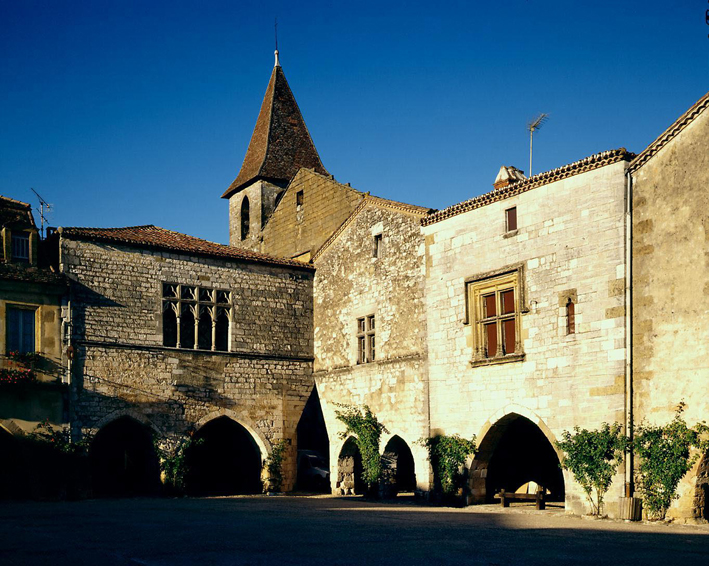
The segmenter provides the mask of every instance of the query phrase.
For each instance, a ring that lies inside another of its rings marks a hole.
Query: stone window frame
[[[251,222],[250,218],[251,214],[251,204],[248,195],[244,195],[241,201],[240,206],[239,226],[240,234],[240,240],[243,241],[249,237],[251,230]]]
[[[382,257],[383,253],[383,234],[384,233],[380,232],[373,235],[373,247],[372,258],[378,259]]]
[[[376,362],[376,319],[375,314],[370,314],[361,317],[357,317],[356,322],[356,334],[357,340],[356,357],[358,365]]]
[[[524,280],[524,263],[479,274],[465,279],[465,315],[464,324],[471,327],[473,342],[473,356],[470,362],[472,366],[479,366],[522,361],[525,357],[521,335],[522,328],[521,319],[529,310],[526,305],[526,298]],[[510,290],[514,290],[514,310],[511,316],[507,314],[502,314],[486,319],[484,315],[483,297],[494,294],[498,313],[501,305],[499,298],[502,293]],[[515,348],[513,353],[507,354],[503,352],[503,320],[515,320]],[[495,355],[488,357],[486,350],[487,342],[484,327],[485,321],[489,324],[495,322],[497,331],[497,347]]]
[[[197,351],[230,352],[232,344],[231,334],[234,320],[233,295],[230,290],[164,281],[161,285],[161,320],[164,320],[165,314],[170,308],[175,315],[176,323],[176,346],[169,346],[165,344],[165,325],[162,323],[163,346],[172,348]],[[186,311],[190,312],[194,321],[193,347],[182,347],[181,324],[181,314]],[[205,313],[209,315],[212,323],[210,345],[209,349],[199,347],[199,330],[200,318]],[[217,326],[221,314],[226,314],[228,322],[226,330],[226,349],[217,349]]]

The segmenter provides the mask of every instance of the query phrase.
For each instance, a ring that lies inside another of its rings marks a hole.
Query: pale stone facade
[[[390,432],[382,438],[381,449],[385,448],[392,437],[397,436],[405,442],[413,456],[417,487],[428,491],[430,480],[425,448],[417,441],[428,436],[426,346],[423,277],[424,250],[419,221],[427,210],[368,197],[347,222],[314,258],[316,268],[314,318],[315,354],[314,373],[330,438],[331,487],[338,492],[345,492],[340,484],[338,462],[343,446],[343,424],[336,419],[337,404],[368,405]],[[375,356],[373,360],[361,361],[358,346],[358,320],[374,317]]]
[[[707,358],[709,348],[703,338],[703,330],[709,327],[709,260],[707,243],[709,239],[709,194],[707,187],[709,125],[708,94],[679,119],[632,164],[633,232],[633,262],[632,269],[633,291],[633,400],[635,420],[660,424],[670,421],[677,406],[683,400],[686,404],[685,418],[689,425],[709,418],[709,364]],[[669,515],[680,518],[709,517],[708,495],[709,491],[709,455],[705,455],[680,485],[681,498],[671,509]]]
[[[528,418],[544,432],[552,446],[562,432],[577,426],[595,428],[603,422],[624,421],[624,370],[625,366],[624,319],[624,171],[628,163],[623,160],[506,198],[423,227],[426,243],[426,304],[429,368],[431,425],[433,433],[475,435],[480,445],[489,429],[500,419],[511,412]],[[475,358],[473,335],[475,323],[467,311],[466,282],[480,275],[519,269],[519,287],[521,342],[524,358],[504,363],[476,366],[470,362]],[[471,477],[471,500],[484,501],[486,495],[475,479],[486,475],[486,462],[473,462]],[[566,475],[566,508],[580,513],[583,509],[583,495]],[[571,295],[576,298],[576,329],[568,335],[564,303]],[[505,231],[505,210],[516,206],[519,226],[515,234]],[[618,478],[608,501],[621,494],[622,479]]]

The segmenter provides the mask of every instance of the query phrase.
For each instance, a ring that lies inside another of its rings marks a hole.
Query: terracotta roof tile
[[[643,165],[657,153],[709,106],[709,93],[707,93],[680,117],[632,161],[629,168],[632,172]]]
[[[5,197],[0,195],[0,227],[16,225],[36,227],[33,219],[31,205],[11,198]]]
[[[9,281],[33,283],[47,284],[63,286],[67,286],[67,281],[63,275],[52,271],[50,269],[31,266],[23,264],[5,263],[0,263],[0,280]]]
[[[500,201],[544,185],[620,161],[630,161],[636,155],[623,148],[603,152],[555,169],[535,175],[522,181],[515,182],[504,187],[457,204],[422,218],[422,225],[426,226],[492,203]]]
[[[328,173],[321,161],[281,67],[276,65],[273,70],[248,149],[238,176],[224,193],[221,198],[227,198],[248,184],[258,179],[264,179],[285,185],[292,179],[301,167],[307,167],[327,176]]]
[[[70,239],[75,239],[110,242],[164,250],[171,252],[212,257],[230,260],[237,260],[271,264],[308,269],[313,269],[300,261],[279,258],[212,242],[152,225],[117,228],[99,228],[67,227],[57,229],[61,236]]]

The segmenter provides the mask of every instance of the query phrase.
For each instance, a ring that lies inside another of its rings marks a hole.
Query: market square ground
[[[496,565],[525,564],[659,564],[706,565],[709,561],[709,530],[707,526],[626,524],[619,521],[591,521],[565,514],[561,509],[538,512],[520,508],[502,511],[498,506],[477,506],[460,509],[426,507],[413,504],[372,502],[350,497],[288,497],[247,496],[218,498],[91,500],[76,502],[4,503],[0,508],[0,563],[6,566],[79,565],[167,565],[196,564],[280,565],[424,564],[473,564]]]

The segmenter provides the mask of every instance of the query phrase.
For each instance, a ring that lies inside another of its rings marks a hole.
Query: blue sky
[[[638,153],[709,89],[709,27],[705,22],[706,0],[563,2],[559,1],[427,2],[130,1],[0,0],[0,194],[36,204],[31,186],[55,206],[49,224],[69,226],[115,226],[154,224],[223,243],[228,241],[228,202],[219,198],[241,166],[273,64],[274,17],[278,16],[281,63],[326,168],[340,181],[380,196],[440,209],[489,190],[501,164],[514,165],[527,172],[529,144],[526,122],[542,111],[551,117],[535,138],[534,172],[551,169],[601,151],[623,146]]]

